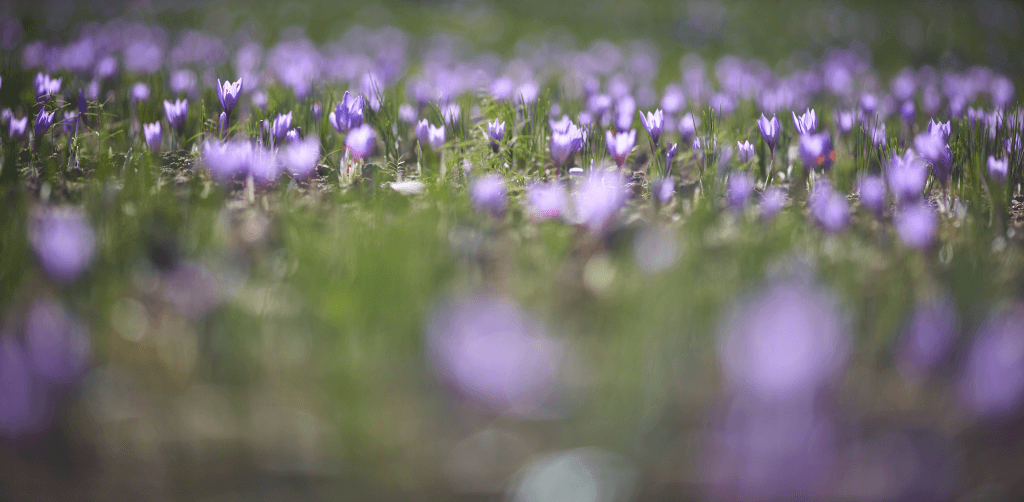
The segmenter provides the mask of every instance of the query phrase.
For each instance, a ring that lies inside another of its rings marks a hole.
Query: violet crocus
[[[761,137],[773,155],[778,143],[781,131],[781,125],[776,115],[774,115],[769,121],[763,113],[757,122]]]
[[[28,121],[28,117],[15,118],[11,118],[8,124],[8,138],[13,141],[17,141],[23,138],[26,133]]]
[[[647,112],[646,117],[643,112],[640,112],[640,118],[643,126],[650,136],[654,144],[657,145],[658,143],[664,128],[664,112],[660,109],[658,109],[653,112]]]
[[[292,122],[292,112],[288,112],[287,114],[279,114],[273,121],[270,127],[270,135],[273,139],[275,144],[279,144],[285,137],[291,128]]]
[[[498,174],[489,174],[478,179],[473,182],[470,187],[470,197],[473,207],[478,211],[488,213],[496,217],[500,217],[504,215],[507,204],[507,200],[505,178]]]
[[[350,130],[346,138],[345,144],[348,151],[360,159],[364,161],[373,153],[376,145],[376,134],[373,128],[367,124],[363,124]]]
[[[799,152],[804,165],[805,169],[818,168],[828,171],[836,157],[836,155],[832,147],[828,131],[816,134],[812,133],[804,134],[800,137]]]
[[[25,324],[26,353],[35,373],[50,383],[56,385],[67,385],[76,382],[85,369],[91,351],[89,338],[84,325],[61,305],[49,299],[36,299],[29,308]]]
[[[914,137],[914,148],[920,156],[932,166],[932,174],[939,180],[944,183],[948,182],[952,173],[952,157],[951,152],[941,132],[923,132]]]
[[[188,114],[188,100],[179,99],[173,102],[167,100],[163,100],[163,104],[166,118],[170,127],[179,134],[183,134]]]
[[[934,121],[934,119],[930,119],[927,129],[928,133],[933,134],[941,134],[944,141],[948,141],[951,133],[951,123],[952,122],[948,121],[944,123],[940,121],[938,122]]]
[[[52,280],[62,283],[68,283],[79,277],[91,263],[95,249],[95,234],[86,216],[79,211],[70,209],[51,209],[45,211],[34,219],[30,228],[29,240],[42,268]]]
[[[982,325],[972,343],[960,377],[959,394],[963,402],[977,415],[983,418],[994,419],[1002,418],[1018,411],[1024,397],[1024,326],[1020,321],[1024,316],[1024,306],[1018,304],[994,314]]]
[[[697,132],[697,128],[700,124],[699,119],[695,118],[692,113],[688,113],[679,120],[678,128],[683,144],[692,144],[696,136]]]
[[[606,131],[606,143],[608,152],[614,159],[617,165],[620,169],[624,167],[627,158],[631,152],[635,144],[635,129],[628,132],[624,132],[614,133],[610,130]]]
[[[987,162],[988,171],[991,179],[997,183],[1004,183],[1008,174],[1009,163],[1008,159],[997,159],[993,156],[989,155]]]
[[[0,404],[0,436],[14,437],[39,430],[46,425],[52,412],[49,394],[33,370],[29,359],[22,348],[11,336],[0,337]]]
[[[855,112],[851,110],[835,110],[834,115],[837,131],[846,134],[850,133],[857,121],[857,117]]]
[[[887,140],[885,122],[879,122],[870,127],[869,135],[871,141],[874,146],[881,148],[885,146]]]
[[[806,135],[815,133],[817,128],[817,121],[816,112],[813,110],[808,108],[802,116],[796,116],[792,111],[794,125],[799,134]]]
[[[276,150],[272,150],[257,146],[251,150],[248,160],[246,170],[256,184],[262,187],[266,187],[274,184],[278,179],[281,173],[281,165],[278,158]]]
[[[760,214],[763,219],[770,220],[774,218],[784,207],[787,199],[786,192],[781,188],[772,186],[765,189],[761,196],[760,205]]]
[[[46,112],[45,110],[41,110],[37,113],[34,125],[34,137],[37,143],[50,128],[54,119],[55,112]]]
[[[143,133],[145,142],[151,151],[155,153],[159,152],[161,148],[162,136],[162,132],[161,123],[158,121],[147,124],[143,124]]]
[[[929,247],[934,239],[938,220],[937,211],[925,202],[916,202],[918,203],[907,204],[898,209],[894,218],[894,226],[900,239],[907,247],[918,250],[923,250]]]
[[[562,184],[557,182],[541,183],[535,182],[527,186],[526,193],[527,210],[531,217],[536,220],[540,220],[558,218],[562,217],[565,211],[567,200],[565,188]]]
[[[737,154],[738,160],[741,164],[745,164],[752,160],[755,155],[753,146],[750,142],[746,140],[742,142],[737,142]]]
[[[341,101],[336,106],[335,110],[329,114],[328,120],[338,132],[345,132],[353,128],[358,127],[363,124],[364,112],[364,102],[362,96],[355,96],[346,91]]]
[[[821,180],[815,186],[809,198],[808,203],[813,220],[825,231],[832,234],[836,234],[844,230],[849,222],[849,207],[847,199],[843,194],[837,191],[825,180]]]
[[[150,96],[150,89],[148,85],[142,82],[136,82],[131,88],[130,94],[131,96],[131,102],[136,103],[142,102],[148,100]]]
[[[589,171],[573,195],[576,222],[586,227],[592,232],[600,232],[612,221],[626,201],[626,189],[622,173],[616,170]]]
[[[667,205],[671,200],[672,195],[675,193],[675,179],[670,175],[669,175],[654,183],[652,187],[652,195],[657,202],[662,205]]]
[[[866,208],[877,215],[882,213],[885,208],[887,195],[884,182],[880,176],[872,174],[868,174],[860,178],[857,183],[860,203]]]
[[[493,122],[488,123],[488,134],[490,142],[490,145],[494,153],[499,153],[500,143],[503,141],[505,133],[505,122],[503,121],[499,122],[496,118]]]
[[[754,192],[754,182],[751,176],[747,173],[743,171],[734,171],[729,177],[727,184],[727,199],[729,207],[738,210],[742,210],[747,204]]]
[[[233,83],[229,81],[222,82],[219,78],[217,81],[217,95],[221,105],[225,114],[230,115],[237,104],[242,88],[242,78]]]
[[[915,104],[913,100],[907,100],[901,104],[899,113],[901,118],[904,122],[911,125],[914,121],[916,113],[916,109]]]
[[[403,103],[399,108],[398,112],[398,116],[401,121],[407,124],[412,124],[416,123],[418,116],[416,109],[408,103]]]
[[[77,99],[77,105],[79,114],[82,115],[86,114],[88,110],[88,102],[86,98],[82,89],[79,89]]]
[[[320,143],[318,137],[312,136],[305,139],[299,139],[288,141],[286,145],[280,150],[280,157],[286,170],[292,178],[299,180],[307,179],[312,173],[315,168],[320,157]]]
[[[675,159],[677,155],[678,149],[678,143],[670,143],[666,149],[666,165],[670,168]]]
[[[62,78],[51,78],[48,74],[38,73],[35,79],[35,83],[36,99],[37,103],[44,101],[51,96],[59,94],[62,83]]]
[[[902,157],[894,153],[886,168],[886,176],[889,188],[896,203],[901,204],[920,199],[928,176],[928,170],[924,160],[917,156],[912,149],[908,149]]]
[[[585,139],[584,134],[584,130],[573,124],[567,116],[563,116],[560,121],[551,121],[552,133],[550,141],[550,151],[553,160],[557,166],[564,166],[572,156],[582,150]]]
[[[426,119],[422,119],[417,125],[416,130],[416,135],[421,147],[428,146],[433,150],[438,150],[445,144],[445,128],[442,126],[432,126]]]
[[[201,150],[201,164],[211,175],[214,179],[222,183],[230,180],[245,173],[248,167],[253,148],[249,141],[237,141],[223,142],[214,140],[205,142]]]

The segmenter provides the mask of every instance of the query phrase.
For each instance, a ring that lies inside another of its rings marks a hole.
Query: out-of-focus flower
[[[179,263],[171,270],[164,274],[160,281],[160,290],[162,298],[172,305],[182,314],[191,318],[201,318],[221,304],[225,296],[227,288],[210,269],[199,263],[188,261],[184,261]]]
[[[941,134],[944,141],[948,141],[949,137],[951,133],[951,123],[952,122],[948,121],[944,123],[934,121],[934,119],[930,119],[928,125],[927,132],[931,134]]]
[[[38,73],[35,78],[36,101],[41,102],[52,96],[59,94],[62,83],[62,78],[57,78],[55,79],[46,74]]]
[[[606,132],[606,143],[608,152],[614,159],[620,170],[625,164],[626,159],[631,152],[635,144],[635,130],[631,130],[627,132],[614,133],[610,130]]]
[[[421,146],[428,146],[435,151],[439,149],[445,144],[445,128],[442,126],[433,126],[425,119],[423,119],[417,124],[416,131],[417,138]]]
[[[477,211],[486,212],[496,217],[500,217],[504,215],[507,204],[506,187],[504,177],[498,174],[491,174],[482,177],[474,181],[470,188],[470,198],[473,206]]]
[[[21,347],[9,336],[0,337],[0,404],[0,435],[14,437],[39,430],[47,424],[51,412],[48,392],[34,374],[28,358]]]
[[[44,134],[50,129],[54,119],[55,112],[47,112],[41,109],[37,114],[34,125],[34,136],[36,141],[39,141]]]
[[[565,344],[548,336],[544,327],[512,300],[486,293],[445,303],[435,308],[428,321],[425,334],[429,357],[440,378],[455,389],[459,394],[492,412],[503,413],[507,412],[529,417],[539,413],[558,385],[560,368],[565,351]]]
[[[571,156],[578,152],[582,149],[584,141],[584,131],[569,120],[567,116],[563,116],[562,120],[551,123],[552,129],[552,134],[550,142],[550,149],[552,158],[556,165],[563,166]]]
[[[646,117],[641,111],[640,114],[641,121],[643,126],[651,137],[655,145],[657,145],[664,128],[664,112],[660,109],[658,109],[653,112],[647,112]]]
[[[81,275],[91,263],[95,249],[95,234],[86,216],[77,210],[65,209],[52,209],[44,211],[34,219],[30,228],[30,242],[43,269],[50,278],[58,282],[69,283]]]
[[[674,114],[680,110],[685,106],[686,101],[683,88],[679,83],[671,83],[666,86],[660,102],[660,106],[666,112],[670,114]]]
[[[585,226],[592,232],[598,232],[604,229],[624,204],[626,200],[626,190],[621,171],[609,170],[598,170],[589,172],[573,195],[576,222]]]
[[[280,156],[283,161],[285,170],[294,178],[300,180],[305,179],[311,174],[317,163],[320,157],[320,143],[318,137],[312,136],[303,140],[290,141],[280,150]]]
[[[142,82],[136,82],[131,88],[130,94],[132,102],[137,103],[145,101],[149,99],[151,91],[148,85]]]
[[[242,80],[240,79],[233,83],[228,81],[221,82],[219,78],[217,81],[217,95],[224,112],[229,115],[237,104],[239,96],[242,90]]]
[[[857,121],[857,115],[851,110],[837,110],[834,112],[835,116],[835,120],[837,131],[847,134],[852,130]]]
[[[48,300],[39,299],[34,301],[28,311],[25,327],[26,335],[26,353],[37,375],[56,385],[67,385],[75,382],[85,369],[90,353],[90,342],[84,326],[58,303]]]
[[[183,133],[188,113],[188,101],[180,99],[173,102],[166,100],[163,102],[166,118],[171,128],[181,134]]]
[[[922,202],[903,205],[897,212],[894,218],[894,226],[902,242],[910,248],[921,250],[925,249],[933,242],[938,221],[937,213],[930,205]]]
[[[887,140],[885,122],[878,122],[871,127],[869,133],[872,144],[877,147],[884,147]]]
[[[944,294],[921,302],[915,306],[903,329],[896,352],[897,366],[903,374],[916,378],[922,377],[942,361],[952,348],[958,327],[958,316],[956,304],[949,295]]]
[[[186,69],[176,71],[171,74],[169,82],[169,86],[172,92],[178,94],[191,94],[195,89],[197,82],[196,74],[193,71]]]
[[[696,137],[697,131],[700,121],[693,116],[692,113],[688,113],[679,120],[678,129],[681,136],[681,141],[685,144],[691,144]]]
[[[675,180],[670,174],[654,184],[654,192],[653,194],[658,203],[665,205],[669,203],[675,191]]]
[[[761,196],[760,211],[762,218],[769,220],[773,219],[784,207],[787,197],[785,191],[778,187],[772,187],[765,189]]]
[[[754,190],[754,182],[750,175],[743,171],[734,171],[729,177],[727,184],[728,190],[728,194],[727,198],[729,206],[735,209],[743,209],[752,195]]]
[[[320,102],[314,102],[310,107],[310,112],[315,122],[321,121],[323,108]]]
[[[407,103],[403,103],[399,108],[398,113],[399,119],[408,124],[412,124],[416,122],[418,116],[415,108]]]
[[[951,151],[945,141],[943,134],[934,132],[933,133],[925,132],[917,135],[914,139],[914,147],[918,154],[932,166],[932,174],[938,179],[943,182],[947,182],[951,177],[952,159]]]
[[[882,213],[885,208],[887,195],[884,182],[880,176],[872,174],[861,177],[858,181],[858,186],[859,200],[863,206],[877,215]]]
[[[908,149],[902,157],[894,153],[887,166],[886,175],[889,188],[897,204],[902,204],[911,201],[919,200],[922,194],[928,174],[927,166],[922,158],[917,156],[912,149]]]
[[[1024,394],[1024,325],[1020,321],[1024,316],[1024,307],[1018,304],[1002,312],[992,315],[979,330],[964,364],[959,389],[961,398],[974,413],[985,418],[997,418],[1004,417],[1019,410]]]
[[[248,141],[238,141],[222,142],[214,140],[204,143],[202,148],[201,163],[210,173],[213,178],[221,182],[225,182],[246,172],[249,164],[249,159],[253,153],[253,146]]]
[[[143,124],[143,128],[144,138],[147,145],[152,152],[159,152],[161,148],[162,136],[162,130],[161,123],[158,121],[148,124]]]
[[[843,231],[849,223],[849,207],[846,197],[841,193],[833,189],[827,181],[821,180],[816,184],[808,202],[812,217],[826,232],[834,234]]]
[[[360,126],[352,129],[347,136],[345,143],[347,149],[354,155],[360,159],[365,161],[374,151],[376,144],[376,134],[373,128],[366,124]]]
[[[336,106],[335,110],[329,114],[328,120],[338,132],[345,132],[353,128],[358,127],[363,124],[364,112],[364,102],[362,96],[354,96],[346,90],[342,100]]]
[[[499,122],[496,118],[494,121],[488,124],[488,133],[491,147],[494,152],[498,154],[500,143],[504,139],[505,131],[505,122],[503,121]]]
[[[817,128],[817,123],[816,112],[813,110],[808,108],[802,116],[798,117],[793,111],[793,119],[794,125],[799,134],[806,135],[815,133]]]
[[[292,112],[288,112],[287,114],[280,114],[274,119],[270,128],[270,135],[274,140],[275,144],[280,143],[285,137],[291,128],[292,122]]]
[[[828,132],[823,132],[818,134],[811,133],[807,134],[802,134],[800,138],[799,151],[805,169],[819,168],[828,171],[836,157]]]
[[[17,141],[24,137],[27,129],[28,117],[19,118],[11,118],[8,124],[8,137],[13,141]]]
[[[903,121],[908,124],[913,123],[915,118],[916,112],[915,104],[913,100],[907,100],[902,103],[900,107],[900,116]]]
[[[996,159],[993,155],[988,157],[987,165],[989,174],[993,181],[1000,183],[1004,182],[1006,180],[1008,173],[1009,163],[1008,159]]]
[[[745,164],[752,160],[755,157],[754,148],[752,144],[745,140],[746,141],[741,142],[737,142],[738,159],[741,164]]]
[[[276,151],[258,146],[252,149],[248,161],[247,171],[255,182],[261,186],[269,186],[276,182],[281,173],[281,167]]]
[[[778,143],[781,131],[781,125],[778,119],[775,115],[769,120],[762,114],[757,123],[762,139],[773,153]]]
[[[528,211],[532,218],[539,220],[553,218],[559,218],[563,216],[567,204],[565,188],[559,182],[541,183],[537,182],[527,186],[527,205]]]

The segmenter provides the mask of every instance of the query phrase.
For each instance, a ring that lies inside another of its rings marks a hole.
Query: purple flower
[[[931,134],[941,134],[944,141],[948,141],[949,137],[951,133],[951,125],[950,120],[944,123],[940,122],[935,122],[934,119],[930,119],[927,131]]]
[[[797,117],[793,111],[793,119],[795,127],[799,134],[804,135],[813,134],[817,128],[817,123],[816,112],[813,110],[808,108],[803,115]]]
[[[50,300],[37,300],[33,302],[28,311],[25,328],[26,334],[26,354],[36,374],[53,384],[60,385],[67,385],[75,382],[85,369],[90,353],[90,341],[84,326],[60,305]]]
[[[949,295],[942,295],[935,298],[919,303],[914,309],[903,329],[896,353],[898,367],[903,374],[913,377],[922,377],[940,362],[949,353],[955,339],[958,325],[957,305]]]
[[[280,143],[285,137],[291,128],[292,122],[292,112],[288,112],[287,114],[280,114],[274,119],[270,128],[270,135],[276,144]]]
[[[613,170],[604,170],[589,172],[573,195],[576,222],[585,226],[592,232],[600,232],[609,223],[626,201],[626,189],[621,172]]]
[[[321,121],[323,108],[320,102],[314,102],[310,108],[310,112],[315,122]]]
[[[950,150],[945,141],[943,134],[925,132],[917,135],[914,139],[914,147],[919,155],[932,166],[932,172],[935,177],[944,183],[951,178],[952,159]]]
[[[682,117],[679,122],[679,132],[681,136],[681,141],[685,144],[689,144],[693,142],[696,137],[696,129],[700,123],[699,119],[697,119],[690,113],[688,113]]]
[[[864,207],[876,214],[880,214],[884,211],[886,203],[886,190],[885,185],[881,177],[873,174],[863,176],[859,179],[858,184],[859,200]]]
[[[364,112],[364,102],[362,96],[354,96],[346,91],[341,102],[337,104],[335,110],[329,114],[328,120],[338,132],[344,132],[363,124]]]
[[[78,111],[80,115],[84,115],[88,110],[88,103],[82,89],[79,89],[78,93],[77,102]]]
[[[734,171],[729,177],[727,185],[728,189],[728,195],[727,199],[730,207],[736,209],[743,209],[752,195],[754,190],[754,181],[748,173],[741,171]]]
[[[48,395],[44,386],[37,378],[30,365],[27,355],[11,336],[0,337],[0,404],[0,435],[11,437],[36,431],[46,425],[52,410]]]
[[[148,85],[142,82],[136,82],[132,87],[130,92],[132,102],[136,103],[148,100],[150,96],[150,89]]]
[[[280,151],[280,156],[283,161],[285,170],[295,179],[301,180],[307,178],[313,171],[320,157],[320,143],[318,138],[313,137],[302,140],[289,141]]]
[[[37,114],[34,125],[34,137],[37,142],[50,128],[53,122],[55,112],[47,112],[41,109]]]
[[[531,416],[540,411],[559,381],[559,371],[565,350],[565,344],[548,336],[544,327],[512,300],[489,294],[481,294],[442,304],[434,309],[427,323],[425,336],[428,354],[439,377],[461,395],[493,412],[501,413],[510,412],[524,416]]]
[[[251,150],[248,159],[246,171],[250,174],[255,182],[261,186],[268,186],[276,182],[281,173],[281,166],[277,157],[277,152],[257,146],[257,147]]]
[[[640,111],[640,117],[642,124],[656,145],[657,145],[664,128],[664,113],[662,110],[658,109],[653,112],[647,112],[646,116]]]
[[[678,143],[670,143],[666,149],[666,165],[671,166],[677,155],[678,149]]]
[[[8,125],[8,136],[12,141],[16,141],[24,137],[27,129],[28,119],[27,116],[19,119],[12,117]]]
[[[671,83],[666,86],[660,102],[661,108],[670,114],[674,114],[683,108],[686,102],[683,87],[677,83]]]
[[[499,122],[496,118],[494,121],[488,124],[488,132],[491,147],[494,153],[498,153],[500,141],[503,141],[505,133],[505,121]]]
[[[213,178],[221,182],[225,182],[246,172],[253,149],[251,144],[246,141],[233,141],[224,143],[215,140],[204,143],[201,156],[202,164],[210,173]]]
[[[919,200],[922,194],[928,174],[927,166],[921,158],[916,156],[912,149],[908,149],[902,157],[894,153],[887,166],[886,175],[889,188],[896,203],[901,204],[906,202]]]
[[[229,115],[235,107],[238,101],[239,96],[242,90],[242,80],[240,79],[233,83],[228,81],[221,82],[219,78],[217,81],[217,95],[224,112]]]
[[[781,126],[777,116],[774,115],[769,121],[763,113],[757,121],[757,123],[762,139],[773,153],[778,143],[781,131]]]
[[[37,103],[44,101],[49,97],[59,94],[63,80],[60,78],[53,79],[48,74],[38,73],[35,78],[35,82],[36,99]]]
[[[844,366],[849,347],[848,333],[844,326],[837,301],[829,291],[798,281],[768,283],[758,291],[742,298],[731,307],[720,326],[718,338],[718,353],[727,381],[740,394],[763,401],[780,402],[799,402],[808,399],[838,376]]]
[[[845,134],[849,133],[853,128],[857,121],[857,115],[851,110],[836,110],[834,113],[837,130]]]
[[[376,144],[376,134],[373,128],[366,124],[363,124],[351,130],[347,136],[345,144],[347,149],[354,155],[360,159],[365,161],[374,151]]]
[[[654,183],[654,192],[653,194],[655,198],[661,205],[665,205],[669,203],[675,190],[675,179],[671,176],[667,176]]]
[[[993,181],[1000,183],[1004,182],[1007,179],[1009,163],[1008,159],[997,160],[995,157],[990,155],[988,158],[987,165],[989,174]]]
[[[938,218],[936,211],[929,205],[923,202],[903,205],[897,212],[894,218],[894,227],[902,242],[909,248],[920,250],[926,249],[934,240]]]
[[[470,188],[470,195],[473,207],[478,211],[489,213],[496,217],[500,217],[504,215],[506,209],[507,201],[505,180],[503,176],[496,174],[490,174],[474,181]]]
[[[628,133],[624,132],[614,133],[609,130],[606,133],[606,141],[608,153],[614,158],[619,168],[623,167],[628,156],[631,152],[635,144],[635,130],[630,130]]]
[[[445,128],[441,126],[436,127],[428,123],[427,119],[423,119],[417,124],[416,131],[417,138],[421,146],[428,146],[435,151],[439,149],[445,144]]]
[[[178,132],[178,134],[183,134],[188,112],[188,101],[179,99],[173,102],[166,100],[163,102],[166,118],[171,128]]]
[[[1021,404],[1024,393],[1024,325],[1020,321],[1024,316],[1024,307],[1016,305],[1003,312],[991,316],[979,330],[965,362],[959,388],[961,398],[977,415],[987,418],[1001,418],[1017,410]]]
[[[162,133],[161,123],[158,121],[150,124],[143,124],[143,130],[145,142],[151,151],[155,153],[161,151]]]
[[[778,187],[769,187],[761,194],[760,211],[762,218],[769,220],[773,219],[785,206],[787,196],[784,190]]]
[[[170,76],[169,85],[172,92],[178,94],[191,94],[194,90],[196,86],[197,80],[196,74],[193,71],[186,69],[174,71]]]
[[[564,186],[558,182],[544,183],[537,183],[527,185],[527,201],[528,211],[532,218],[539,220],[561,217],[564,213],[566,205],[566,195]]]
[[[754,158],[754,146],[746,140],[742,142],[737,142],[738,159],[741,164],[745,164]]]
[[[804,134],[800,137],[799,152],[804,165],[805,169],[815,168],[819,167],[825,171],[829,170],[836,155],[832,147],[828,131],[817,134],[812,133]]]
[[[412,124],[416,122],[417,118],[417,114],[416,109],[407,103],[403,103],[399,108],[398,113],[399,119],[405,123]]]
[[[826,232],[833,234],[843,231],[849,223],[849,207],[846,197],[841,193],[833,189],[827,181],[823,180],[816,184],[808,202],[812,217]]]
[[[581,150],[584,142],[583,131],[569,120],[567,116],[564,116],[562,121],[552,123],[552,134],[550,142],[550,149],[552,157],[556,165],[563,166],[571,156]]]
[[[30,229],[29,239],[43,269],[50,278],[58,282],[69,283],[81,275],[91,263],[95,249],[95,234],[86,216],[79,211],[67,209],[52,209],[44,211],[35,218]]]
[[[884,147],[887,141],[886,132],[886,128],[884,122],[879,122],[870,127],[870,138],[873,145],[877,147]]]
[[[226,138],[228,134],[228,114],[222,111],[218,118],[218,124],[222,137]]]
[[[900,116],[904,122],[909,124],[913,123],[915,118],[916,112],[915,104],[913,100],[907,100],[902,103],[900,107]]]

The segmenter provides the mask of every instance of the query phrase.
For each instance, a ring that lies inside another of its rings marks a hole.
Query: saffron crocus
[[[823,180],[817,183],[809,199],[808,204],[813,218],[827,233],[836,234],[845,229],[849,222],[849,207],[846,197],[841,193],[833,189],[827,181]]]
[[[527,186],[526,194],[527,209],[532,218],[536,220],[559,218],[563,215],[566,207],[566,194],[565,189],[562,184],[557,182],[543,183],[536,182]]]
[[[860,178],[857,183],[860,203],[866,208],[876,214],[880,214],[884,211],[886,200],[886,192],[885,185],[881,177],[873,174],[869,174]]]
[[[504,177],[498,174],[491,174],[475,180],[470,187],[470,197],[473,207],[478,211],[488,213],[496,217],[500,217],[504,215],[507,203],[506,188]]]
[[[373,153],[376,145],[376,134],[373,128],[366,124],[364,124],[352,129],[347,136],[345,143],[347,149],[358,158],[364,161]]]
[[[494,153],[498,153],[500,145],[504,138],[505,132],[505,122],[503,121],[499,122],[496,118],[494,121],[488,124],[488,133],[490,141],[490,145]]]
[[[664,128],[664,112],[660,109],[658,109],[653,112],[647,112],[646,116],[640,111],[640,118],[643,126],[650,136],[655,145],[657,145]]]
[[[161,123],[158,121],[150,124],[143,124],[143,130],[145,142],[151,151],[155,153],[159,152],[161,148],[162,136],[162,132]]]
[[[36,117],[34,125],[34,133],[35,141],[39,141],[42,136],[50,129],[54,119],[55,112],[47,112],[43,110],[40,110]]]
[[[8,124],[8,137],[13,141],[17,141],[24,137],[27,129],[28,117],[19,118],[11,118]]]
[[[746,164],[755,157],[753,144],[746,140],[742,142],[737,142],[737,147],[738,159],[741,164]]]
[[[416,131],[417,138],[421,146],[428,146],[433,150],[437,150],[444,146],[446,132],[444,126],[434,126],[427,121],[427,119],[423,119],[417,124]]]
[[[804,135],[816,133],[817,123],[816,112],[813,110],[808,108],[802,116],[798,117],[792,111],[793,117],[794,125],[799,134]]]
[[[274,139],[275,144],[279,144],[285,137],[291,128],[292,122],[292,112],[288,112],[287,114],[279,114],[273,121],[270,128],[270,136]]]
[[[920,250],[926,249],[934,240],[938,219],[936,211],[929,205],[923,202],[918,202],[911,204],[907,204],[898,210],[894,218],[894,225],[897,233],[903,243],[910,248]]]
[[[728,192],[727,199],[729,207],[738,210],[743,210],[754,191],[754,182],[750,175],[743,171],[735,171],[729,177],[727,185]]]
[[[242,78],[233,83],[228,81],[221,82],[219,78],[217,81],[217,95],[224,112],[229,116],[237,104],[242,88]]]
[[[1007,179],[1009,163],[1008,159],[997,159],[993,156],[988,156],[987,165],[989,173],[992,180],[998,183],[1002,183]]]
[[[188,101],[180,99],[173,102],[166,100],[163,102],[166,118],[171,129],[175,130],[179,134],[183,134],[188,112]]]
[[[358,127],[363,124],[364,110],[364,104],[362,96],[355,96],[346,91],[341,101],[336,105],[336,109],[329,114],[328,120],[338,132],[345,132],[351,129]]]
[[[92,227],[84,214],[76,210],[66,209],[46,210],[31,223],[29,239],[42,268],[51,279],[63,283],[71,282],[82,274],[92,261],[95,245],[95,237]]]
[[[828,171],[836,157],[828,132],[804,134],[800,137],[799,152],[804,165],[805,169],[818,168]]]
[[[679,120],[678,129],[681,136],[681,139],[684,144],[691,144],[696,137],[697,132],[697,128],[700,124],[699,119],[695,118],[692,113],[688,113]]]
[[[624,167],[627,158],[631,152],[635,144],[635,130],[631,130],[627,132],[614,133],[610,130],[606,132],[606,141],[608,153],[613,157],[617,165],[620,169]]]
[[[944,138],[942,133],[934,133],[924,132],[917,135],[914,139],[914,147],[919,155],[929,163],[932,167],[932,172],[935,177],[944,183],[948,182],[951,176],[952,160],[951,152]]]
[[[778,119],[775,115],[769,120],[762,114],[757,123],[762,139],[769,148],[773,155],[775,148],[777,147],[781,131],[781,125]]]

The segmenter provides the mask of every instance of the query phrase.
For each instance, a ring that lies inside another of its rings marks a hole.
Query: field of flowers
[[[775,44],[753,14],[728,2],[694,1],[678,13],[666,2],[651,2],[643,16],[622,12],[625,34],[532,33],[522,12],[470,10],[445,4],[361,11],[376,22],[349,26],[323,42],[305,34],[336,28],[334,10],[318,18],[294,3],[275,12],[294,25],[206,29],[176,19],[49,21],[0,14],[0,500],[478,500],[622,502],[656,500],[1017,500],[1024,495],[1024,115],[1017,98],[1024,74],[1020,7],[983,1],[977,12],[952,3],[925,15],[817,6]],[[574,22],[562,6],[525,2],[548,13],[547,25]],[[582,23],[616,14],[580,13]],[[901,24],[895,43],[884,29]]]

